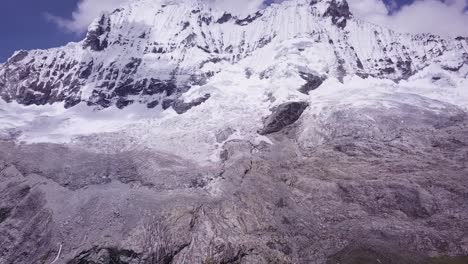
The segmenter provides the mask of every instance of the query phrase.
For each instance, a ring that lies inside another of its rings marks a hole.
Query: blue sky
[[[71,41],[79,41],[83,36],[83,32],[72,32],[62,25],[62,28],[48,18],[46,14],[52,14],[67,23],[70,18],[73,23],[72,13],[77,10],[78,0],[3,0],[0,15],[0,62],[4,62],[15,50],[24,49],[40,49],[54,47],[63,45]],[[391,27],[393,24],[397,27],[401,24],[402,29],[409,28],[413,24],[417,24],[418,19],[414,21],[408,20],[408,17],[417,17],[418,10],[428,10],[420,12],[438,12],[437,9],[444,8],[443,3],[430,8],[422,3],[436,2],[433,0],[423,0],[413,4],[414,0],[385,0],[385,5],[379,0],[348,0],[354,12],[375,23]],[[113,1],[120,2],[125,0],[80,0],[89,4],[87,8],[93,4],[101,5],[107,1],[111,6]],[[387,17],[387,9],[389,6],[394,11],[395,15],[391,17]],[[458,23],[462,27],[466,27],[464,18],[468,17],[467,13]],[[214,1],[229,1],[230,6],[239,0],[211,0]],[[420,27],[434,28],[434,26],[424,22]],[[455,22],[446,23],[451,29],[455,28]],[[442,28],[435,33],[443,33],[446,29]],[[439,10],[447,13],[447,17],[451,18],[449,11]],[[459,2],[464,0],[443,0]],[[400,12],[402,6],[408,7],[402,11]],[[86,8],[82,8],[82,12],[86,12]],[[413,31],[421,31],[421,29],[417,28]],[[442,17],[443,21],[448,21]],[[82,25],[84,21],[79,21]]]
[[[44,14],[47,12],[63,16],[69,16],[75,8],[77,0],[3,0],[1,4],[0,19],[0,62],[5,61],[15,50],[22,49],[47,48],[59,46],[79,38],[76,34],[68,33],[62,30],[59,30],[57,26],[46,19]]]

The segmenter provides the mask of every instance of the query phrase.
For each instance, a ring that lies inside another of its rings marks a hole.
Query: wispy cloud
[[[467,0],[416,0],[412,4],[400,6],[396,0],[390,1],[386,6],[382,0],[348,0],[352,12],[358,17],[364,20],[402,32],[419,33],[424,33],[428,32],[445,36],[452,36],[463,35],[468,36],[468,19]],[[79,34],[85,32],[89,24],[104,11],[109,11],[130,0],[80,0],[75,10],[68,18],[56,16],[52,14],[47,14],[46,17],[64,30]],[[280,2],[285,0],[205,0],[211,3],[214,7],[225,10],[238,15],[246,15],[254,12],[263,7],[265,3]],[[163,0],[153,0],[156,1],[165,1]]]
[[[229,0],[211,0],[211,3],[217,8],[223,10],[225,10],[231,13],[238,15],[247,15],[255,12],[264,6],[264,0],[235,0],[237,1]]]
[[[85,32],[92,21],[99,16],[102,12],[111,10],[116,8],[128,0],[80,0],[77,5],[76,9],[71,14],[70,18],[66,18],[47,13],[46,18],[57,25],[65,31],[74,33],[81,34]]]
[[[461,35],[468,36],[468,13],[466,9],[467,4],[467,0],[448,0],[444,1],[432,0],[417,0],[411,4],[402,6],[392,5],[389,7],[384,4],[382,0],[348,0],[352,13],[357,17],[395,30],[400,32],[421,33],[431,33],[446,36],[457,36]]]
[[[81,34],[86,31],[91,22],[103,12],[114,9],[126,2],[132,0],[80,0],[78,3],[76,8],[69,17],[64,17],[58,16],[48,13],[45,15],[48,20],[54,23],[62,29],[68,32],[79,34]],[[263,7],[264,0],[205,0],[210,3],[214,6],[214,7],[225,10],[238,15],[246,15],[254,12]],[[164,0],[153,0],[163,2]],[[185,0],[177,0],[181,2]]]

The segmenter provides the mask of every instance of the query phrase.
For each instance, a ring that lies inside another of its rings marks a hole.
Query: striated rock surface
[[[0,143],[0,231],[1,263],[51,263],[56,257],[59,263],[371,263],[377,259],[382,263],[464,263],[468,254],[468,210],[466,201],[468,192],[468,115],[456,106],[416,97],[431,104],[424,106],[400,106],[384,112],[379,107],[347,108],[339,104],[322,116],[304,115],[296,124],[271,136],[272,144],[256,144],[241,140],[227,140],[223,147],[222,160],[216,164],[201,166],[172,155],[152,152],[123,152],[104,155],[69,146],[49,144],[22,145],[4,141]],[[277,109],[307,106],[300,103],[291,103]],[[404,121],[408,126],[396,125]]]

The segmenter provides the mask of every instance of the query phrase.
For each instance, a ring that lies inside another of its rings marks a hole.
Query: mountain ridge
[[[406,79],[446,53],[454,53],[463,60],[451,69],[456,70],[468,61],[468,40],[464,38],[447,39],[429,34],[414,35],[398,33],[354,18],[346,1],[332,0],[293,0],[273,5],[243,18],[239,18],[227,12],[216,10],[198,1],[185,2],[140,0],[132,2],[109,13],[104,14],[92,23],[84,40],[61,47],[47,50],[18,51],[0,68],[0,95],[6,102],[15,101],[27,105],[34,104],[39,105],[64,102],[66,109],[82,102],[102,108],[113,106],[123,108],[133,103],[145,103],[149,108],[160,107],[164,109],[176,106],[181,95],[194,86],[204,85],[214,76],[230,65],[237,64],[246,59],[265,60],[259,54],[267,45],[280,49],[284,42],[296,39],[303,39],[306,47],[296,47],[308,61],[304,63],[296,63],[296,74],[317,80],[317,76],[341,78],[345,75],[369,76],[397,80]],[[276,66],[284,62],[276,60],[251,73],[269,79]],[[317,64],[307,50],[323,55],[329,62]],[[308,84],[309,78],[302,78]]]

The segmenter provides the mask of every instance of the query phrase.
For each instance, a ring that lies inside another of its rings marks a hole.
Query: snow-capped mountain
[[[0,263],[28,264],[33,263],[174,263],[306,264],[361,263],[468,263],[468,38],[446,39],[438,36],[401,34],[354,18],[344,0],[291,0],[271,6],[247,17],[237,17],[195,0],[134,0],[111,13],[102,15],[91,25],[84,41],[49,50],[18,51],[0,67],[0,122]]]
[[[64,102],[67,109],[82,102],[104,108],[115,106],[123,108],[133,103],[144,103],[150,108],[160,107],[166,109],[172,106],[179,114],[209,99],[210,94],[205,94],[188,102],[181,100],[180,96],[195,86],[207,85],[214,76],[237,65],[246,77],[275,80],[285,77],[298,79],[303,84],[296,88],[304,94],[316,88],[326,79],[332,77],[340,80],[347,75],[369,76],[397,81],[408,78],[447,54],[456,59],[444,64],[444,68],[455,72],[468,61],[468,38],[447,39],[429,34],[419,35],[401,34],[357,19],[350,13],[347,2],[343,0],[292,0],[270,6],[246,17],[238,17],[220,10],[215,10],[201,1],[134,0],[110,13],[104,14],[90,26],[86,37],[83,41],[62,47],[46,50],[18,51],[0,67],[0,95],[7,102],[15,101],[27,105],[39,105]]]

